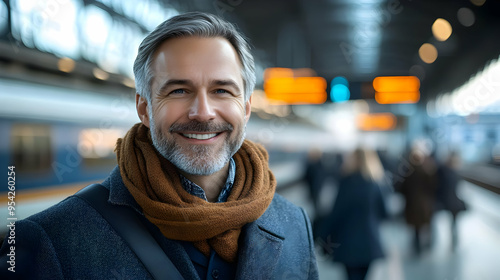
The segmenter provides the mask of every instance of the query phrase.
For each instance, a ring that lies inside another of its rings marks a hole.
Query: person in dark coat
[[[332,261],[342,263],[345,267],[349,280],[364,279],[368,273],[369,267],[373,260],[384,257],[379,234],[379,222],[387,216],[385,205],[379,185],[383,177],[383,169],[376,154],[370,151],[358,149],[345,161],[343,168],[345,175],[339,180],[338,193],[332,211],[322,223],[320,237],[336,245],[332,252]]]
[[[452,249],[454,250],[458,244],[457,221],[457,215],[462,211],[466,211],[466,206],[463,200],[458,197],[456,192],[460,177],[456,171],[460,164],[460,158],[456,152],[452,152],[447,159],[444,164],[440,165],[437,170],[438,186],[436,196],[438,209],[442,209],[450,212],[452,217],[451,229],[452,239]]]
[[[312,148],[308,153],[305,170],[305,180],[308,186],[311,199],[315,210],[315,214],[319,214],[319,198],[326,176],[324,168],[322,161],[322,154],[321,150]]]
[[[417,149],[413,149],[410,153],[410,161],[413,163],[411,172],[398,187],[397,189],[405,198],[405,205],[404,214],[406,222],[414,228],[414,233],[413,246],[416,254],[419,255],[424,247],[429,247],[431,243],[430,223],[435,210],[436,174],[435,162],[427,155],[423,152]],[[422,242],[425,235],[425,242]]]

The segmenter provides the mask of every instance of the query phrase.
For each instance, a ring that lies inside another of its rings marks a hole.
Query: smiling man
[[[186,279],[317,279],[318,275],[310,224],[305,212],[275,193],[276,181],[268,165],[268,155],[263,147],[245,139],[245,128],[251,113],[251,96],[255,83],[254,62],[247,43],[232,24],[212,15],[195,12],[174,17],[161,24],[141,42],[134,66],[136,81],[136,107],[140,122],[132,127],[123,139],[118,140],[116,148],[118,166],[101,185],[94,185],[54,206],[16,224],[16,274],[6,276],[30,279],[108,279],[120,277],[130,279],[174,278],[169,275],[179,274]],[[1,250],[0,264],[3,274],[7,273],[10,245],[5,242]],[[115,220],[125,221],[131,214],[138,222],[141,233],[127,234],[138,226],[126,222],[117,227]],[[96,189],[106,190],[100,196],[103,206],[95,203]],[[155,240],[146,245],[145,239]]]
[[[152,97],[148,103],[148,97],[137,96],[137,109],[143,124],[150,128],[153,145],[160,154],[176,166],[185,177],[203,188],[209,201],[214,202],[220,192],[221,182],[227,177],[230,159],[240,147],[244,139],[244,129],[250,115],[250,100],[246,99],[243,79],[241,73],[242,67],[236,51],[228,41],[220,37],[184,37],[166,41],[159,46],[152,61],[153,78],[151,91]]]

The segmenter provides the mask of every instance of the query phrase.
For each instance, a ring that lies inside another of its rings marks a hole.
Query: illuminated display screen
[[[325,79],[321,77],[315,77],[316,74],[314,70],[307,68],[292,69],[288,68],[267,68],[264,73],[264,89],[266,96],[271,103],[298,104],[321,104],[325,102],[327,98],[326,93],[327,84]]]
[[[387,76],[383,77],[376,77],[373,81],[373,87],[375,90],[375,99],[378,103],[383,104],[410,103],[414,103],[418,102],[420,98],[420,94],[419,90],[420,86],[420,82],[418,78],[414,76]]]
[[[392,130],[396,127],[397,123],[397,117],[391,113],[374,113],[370,114],[360,114],[357,118],[357,125],[358,129],[365,131],[381,131]]]

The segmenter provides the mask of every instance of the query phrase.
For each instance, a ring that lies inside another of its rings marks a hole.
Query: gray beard
[[[240,132],[239,130],[232,141],[230,138],[230,133],[233,127],[229,124],[222,125],[226,128],[230,128],[224,140],[224,145],[220,151],[215,151],[215,154],[212,154],[213,147],[209,147],[204,145],[193,145],[186,148],[181,147],[174,141],[169,141],[159,127],[156,127],[154,121],[150,117],[150,128],[153,145],[160,154],[182,171],[188,174],[197,175],[210,175],[222,169],[228,163],[230,159],[240,148],[245,138],[246,132],[246,125]],[[168,130],[171,132],[189,126],[188,130],[201,132],[214,131],[219,131],[219,129],[211,129],[211,124],[197,122],[186,125],[174,125]],[[185,151],[182,149],[188,149]]]

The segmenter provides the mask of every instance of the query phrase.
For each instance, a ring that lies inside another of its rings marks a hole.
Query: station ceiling
[[[420,79],[421,101],[431,100],[441,93],[447,93],[467,82],[469,78],[480,71],[491,61],[500,58],[500,1],[494,0],[263,0],[149,0],[153,2],[164,2],[166,7],[173,7],[182,12],[198,10],[217,14],[236,24],[250,40],[259,70],[258,74],[262,84],[262,70],[267,67],[312,68],[320,76],[330,81],[337,76],[343,76],[361,92],[378,76],[413,75]],[[99,7],[105,10],[115,24],[108,25],[110,37],[117,40],[111,42],[97,30],[88,31],[86,26],[78,26],[79,34],[93,42],[95,36],[103,40],[89,49],[85,40],[75,44],[79,53],[75,57],[78,63],[73,72],[60,74],[59,59],[69,54],[55,55],[40,44],[50,33],[45,29],[52,27],[53,33],[64,34],[56,37],[59,48],[76,33],[65,33],[57,28],[57,21],[46,26],[37,26],[36,13],[26,18],[33,20],[29,24],[18,21],[17,29],[29,37],[14,41],[10,29],[5,27],[5,2],[0,13],[0,76],[21,79],[34,79],[38,77],[42,82],[55,80],[39,76],[44,72],[50,72],[76,84],[82,79],[95,83],[96,78],[93,70],[96,65],[107,64],[112,60],[125,68],[127,74],[131,68],[123,58],[132,53],[129,36],[141,25],[127,16],[119,14],[102,3],[128,3],[122,5],[129,6],[132,1],[114,1],[87,0],[71,2],[84,4],[87,16],[89,7]],[[440,42],[433,37],[432,26],[438,17],[447,20],[452,27],[452,34],[447,40]],[[423,62],[419,56],[419,48],[426,43],[434,44],[438,54],[437,59],[431,64]],[[122,86],[124,71],[119,74],[111,74],[106,84]],[[85,52],[95,50],[106,53],[104,61],[96,61],[89,58],[96,56]],[[19,70],[19,65],[36,69],[29,73]],[[150,11],[142,11],[146,18],[154,18]],[[122,25],[127,22],[128,29],[111,29]],[[97,81],[96,86],[104,87],[104,82]],[[136,33],[137,38],[142,38],[143,32]],[[35,35],[40,35],[41,40],[33,40]],[[122,47],[116,49],[110,48],[115,44]],[[23,1],[9,1],[13,3],[28,3]],[[40,43],[34,48],[31,43]],[[359,99],[364,97],[357,93]]]
[[[256,57],[262,67],[287,67],[294,68],[311,67],[320,76],[330,80],[336,76],[344,76],[353,83],[370,83],[376,76],[415,75],[421,79],[421,100],[428,100],[441,93],[448,92],[460,86],[492,60],[500,57],[500,1],[486,0],[442,0],[438,1],[410,0],[317,0],[313,1],[299,0],[228,0],[200,1],[180,1],[182,10],[203,10],[221,15],[239,26],[250,40]],[[437,18],[443,18],[451,24],[452,34],[445,42],[434,39],[431,27]],[[419,56],[419,48],[425,43],[431,43],[437,48],[438,56],[434,63],[429,64],[422,61]]]

